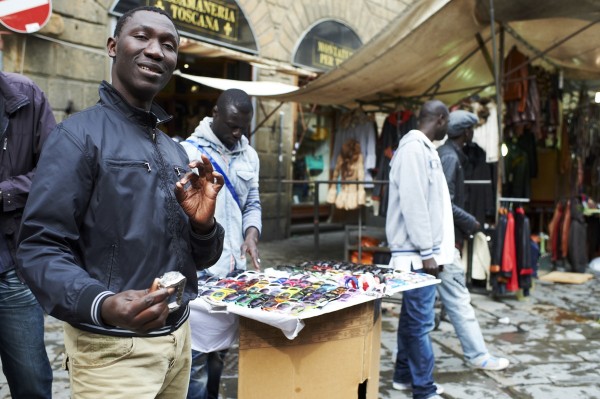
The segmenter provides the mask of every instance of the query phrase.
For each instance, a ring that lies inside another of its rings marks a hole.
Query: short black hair
[[[160,8],[152,6],[141,6],[132,9],[123,14],[118,20],[114,30],[113,37],[116,38],[120,35],[123,27],[129,18],[130,19],[137,11],[150,11],[158,13],[167,17],[173,24],[175,27],[175,23],[170,15],[164,10]],[[177,36],[179,41],[179,33],[176,27]]]
[[[253,113],[253,109],[252,104],[250,98],[246,92],[242,90],[238,89],[228,89],[221,94],[217,100],[217,108],[223,112],[230,106],[234,106],[239,112],[246,113]]]
[[[443,102],[433,99],[435,100],[430,100],[424,103],[421,108],[418,119],[421,122],[430,119],[437,119],[441,115],[447,115],[449,114],[448,110],[446,106]]]

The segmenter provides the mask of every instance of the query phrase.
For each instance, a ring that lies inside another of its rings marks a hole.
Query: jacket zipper
[[[8,137],[6,133],[7,130],[10,123],[10,117],[8,117],[9,119],[4,130],[0,135],[0,137],[3,137],[3,151],[6,151],[8,146]],[[28,104],[29,104],[29,100],[26,99],[17,105],[14,111],[12,111],[11,115],[19,110]]]
[[[155,150],[159,159],[158,165],[159,171],[157,174],[159,179],[164,180],[164,176],[161,176],[160,169],[163,168],[167,169],[167,164],[165,160],[155,139],[156,137],[156,133],[155,128],[153,128],[151,134],[153,146],[155,147]],[[174,194],[172,190],[166,190],[168,197],[168,201],[173,201],[177,203],[176,199],[174,198]],[[181,267],[181,262],[179,252],[178,250],[174,255],[178,258],[177,264],[179,269]],[[179,233],[176,230],[172,232],[175,237],[180,237]],[[175,218],[177,215],[171,214],[167,217],[171,218]],[[162,182],[168,186],[168,181]],[[169,213],[171,213],[170,207],[167,207]]]

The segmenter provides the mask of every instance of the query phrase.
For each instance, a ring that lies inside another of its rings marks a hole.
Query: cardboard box
[[[377,399],[379,386],[380,344],[381,327],[380,300],[375,300],[305,320],[306,326],[294,340],[288,340],[279,329],[244,317],[240,318],[238,399],[321,399]]]

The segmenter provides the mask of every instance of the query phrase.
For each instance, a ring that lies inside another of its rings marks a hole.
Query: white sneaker
[[[393,389],[398,390],[412,390],[412,385],[408,383],[402,383],[393,381]],[[440,385],[435,384],[436,388],[436,394],[440,395],[444,392],[444,388]]]
[[[393,381],[393,389],[398,390],[411,390],[412,388],[411,384],[407,383],[402,383]]]
[[[505,358],[497,357],[492,356],[488,354],[477,359],[470,363],[470,366],[474,368],[491,371],[497,371],[505,369],[509,366],[509,360]]]

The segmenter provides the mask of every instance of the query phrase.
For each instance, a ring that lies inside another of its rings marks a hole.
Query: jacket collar
[[[103,80],[99,88],[100,102],[110,105],[116,109],[129,119],[132,119],[145,126],[155,128],[159,125],[169,121],[173,118],[168,114],[159,106],[153,102],[150,111],[146,111],[140,108],[135,107],[129,104],[125,98],[110,84]]]
[[[461,161],[466,160],[466,155],[463,151],[453,140],[447,139],[446,144],[456,152],[458,156]]]

